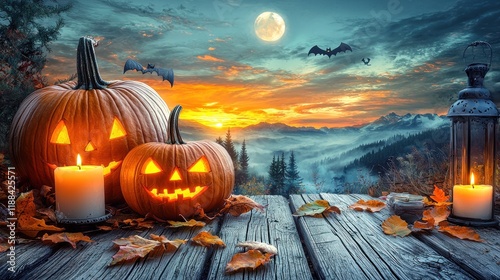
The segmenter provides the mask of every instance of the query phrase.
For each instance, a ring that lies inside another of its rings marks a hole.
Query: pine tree
[[[232,159],[235,170],[236,172],[239,168],[238,159],[238,154],[236,150],[231,136],[230,129],[228,129],[223,145],[226,150]]]
[[[299,173],[295,158],[294,153],[292,150],[290,156],[288,166],[285,173],[286,181],[285,186],[286,194],[294,194],[299,193],[301,188],[302,182],[303,181],[299,174]]]
[[[269,193],[273,195],[279,194],[278,184],[279,170],[279,163],[276,159],[276,155],[273,155],[273,158],[269,168],[268,174],[269,176],[268,184],[269,188]]]
[[[278,156],[277,171],[277,187],[278,193],[276,194],[282,195],[286,195],[285,183],[286,179],[286,167],[285,156],[283,152],[280,159]]]
[[[220,136],[214,141],[224,147],[224,142]]]
[[[244,184],[248,182],[249,176],[248,165],[249,159],[246,148],[246,142],[244,139],[243,141],[239,155],[239,167],[238,172],[236,175],[236,185],[239,186]]]
[[[0,93],[0,104],[2,109],[0,113],[0,151],[7,143],[6,136],[14,115],[22,101],[30,92],[47,85],[41,74],[46,62],[46,53],[50,51],[49,44],[57,38],[64,23],[61,14],[71,9],[71,4],[65,5],[60,5],[56,2],[32,0],[1,0],[0,5]]]

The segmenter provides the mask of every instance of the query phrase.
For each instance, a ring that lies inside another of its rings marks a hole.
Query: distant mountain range
[[[338,166],[347,165],[355,159],[363,156],[362,149],[355,149],[361,145],[368,145],[375,142],[388,140],[396,135],[406,136],[432,129],[440,128],[451,125],[447,117],[434,114],[406,114],[401,116],[393,112],[365,125],[337,128],[294,127],[281,123],[268,123],[264,122],[242,128],[230,128],[232,139],[238,152],[241,146],[242,141],[245,140],[249,157],[250,169],[254,174],[266,176],[273,155],[280,156],[283,152],[288,162],[289,152],[293,150],[299,167],[299,171],[305,183],[310,180],[311,166],[327,158],[338,158]],[[224,139],[228,128],[211,128],[193,121],[181,120],[179,126],[184,140],[191,141],[204,139],[213,140],[219,137]],[[358,152],[345,154],[350,150]]]

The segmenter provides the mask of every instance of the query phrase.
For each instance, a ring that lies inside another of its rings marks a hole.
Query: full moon
[[[265,41],[269,41],[270,42],[279,40],[283,36],[285,32],[285,22],[282,17],[278,14],[273,12],[264,12],[257,17],[254,24],[255,32],[257,36],[261,39]]]

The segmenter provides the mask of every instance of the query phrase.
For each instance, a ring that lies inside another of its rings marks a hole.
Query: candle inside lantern
[[[474,185],[474,175],[471,173],[471,185],[455,185],[453,188],[453,215],[459,217],[476,219],[489,220],[492,218],[492,213],[493,189],[491,185]]]
[[[77,159],[77,166],[72,166],[58,167],[54,170],[55,182],[56,206],[57,211],[62,214],[63,218],[72,220],[98,218],[105,215],[105,200],[103,166],[82,165],[79,153]]]

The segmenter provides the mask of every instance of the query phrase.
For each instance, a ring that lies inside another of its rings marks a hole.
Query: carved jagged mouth
[[[169,202],[185,199],[192,199],[198,196],[205,191],[208,187],[206,186],[196,186],[195,188],[175,189],[175,191],[171,193],[169,193],[167,189],[164,189],[163,192],[159,192],[157,188],[153,188],[151,191],[147,190],[150,194],[156,198],[160,198],[166,200]]]
[[[102,163],[101,165],[103,168],[103,172],[104,176],[106,176],[108,175],[114,170],[121,165],[122,161],[112,161],[106,166],[105,167]],[[50,168],[54,169],[58,167],[56,164],[47,163],[47,164]]]

